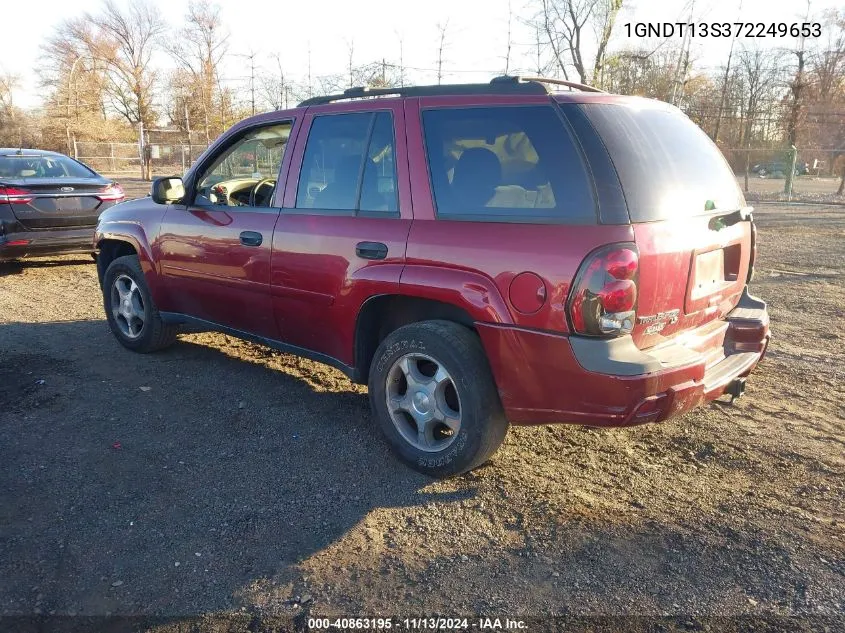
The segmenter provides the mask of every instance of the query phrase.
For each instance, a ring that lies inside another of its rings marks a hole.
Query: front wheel
[[[177,328],[163,321],[149,291],[137,255],[130,255],[117,258],[109,264],[103,278],[103,292],[104,306],[109,326],[113,334],[124,347],[142,353],[153,352],[169,346],[176,340]]]
[[[469,471],[487,461],[503,442],[508,425],[503,413],[490,368],[478,337],[467,328],[449,321],[427,321],[401,327],[387,336],[376,352],[370,369],[369,390],[371,406],[378,424],[393,449],[406,464],[423,473],[437,477],[446,477]]]

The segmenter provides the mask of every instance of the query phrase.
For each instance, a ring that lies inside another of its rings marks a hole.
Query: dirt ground
[[[707,619],[728,616],[842,616],[845,611],[845,333],[845,208],[767,206],[757,212],[761,249],[753,291],[769,301],[774,337],[766,360],[749,380],[747,395],[733,406],[714,404],[667,423],[622,430],[593,430],[576,426],[513,428],[493,462],[461,478],[435,483],[396,462],[371,422],[365,391],[331,368],[217,334],[191,334],[162,354],[136,355],[118,346],[104,320],[94,266],[88,257],[40,259],[0,267],[0,615],[61,614],[245,614],[249,619],[295,615],[451,615],[680,616],[679,630],[713,630]],[[776,631],[806,622],[800,619],[777,620]],[[805,630],[840,631],[837,622]]]

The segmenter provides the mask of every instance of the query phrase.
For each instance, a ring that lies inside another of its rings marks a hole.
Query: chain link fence
[[[77,141],[73,143],[73,157],[102,174],[139,176],[140,172],[141,157],[139,143],[113,142],[89,142]]]
[[[845,169],[845,149],[823,150],[795,149],[795,159],[793,164],[793,151],[783,149],[753,149],[721,148],[748,199],[767,200],[798,199],[810,201],[833,201],[843,196],[843,181]]]
[[[74,143],[74,157],[101,174],[113,177],[125,177],[147,179],[160,176],[183,175],[209,146],[205,143],[190,143],[177,139],[169,139],[159,131],[153,130],[144,134],[144,142],[88,142],[78,141]]]
[[[790,180],[789,173],[793,162],[792,151],[784,149],[760,148],[721,148],[749,201],[765,200],[845,201],[843,186],[845,179],[845,148],[828,150],[799,149],[795,151],[794,169]],[[204,142],[187,142],[184,134],[174,130],[150,130],[143,133],[144,142],[74,142],[74,156],[101,174],[119,178],[140,178],[144,180],[160,176],[183,175],[209,146]]]

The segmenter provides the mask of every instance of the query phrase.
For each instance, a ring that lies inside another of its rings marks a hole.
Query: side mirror
[[[151,196],[154,202],[160,204],[171,204],[179,202],[185,197],[185,189],[182,179],[178,177],[164,177],[153,180],[151,191]]]

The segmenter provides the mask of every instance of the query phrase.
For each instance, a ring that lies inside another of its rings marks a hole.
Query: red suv
[[[596,426],[623,426],[664,420],[722,395],[741,396],[747,376],[763,356],[769,340],[767,305],[747,292],[755,254],[755,231],[750,212],[724,158],[703,132],[676,108],[657,101],[608,94],[578,83],[567,93],[550,93],[547,80],[502,77],[487,84],[351,90],[340,95],[312,98],[293,109],[260,115],[241,122],[223,135],[182,179],[158,179],[150,197],[120,204],[102,215],[94,238],[108,324],[123,346],[143,353],[172,344],[181,324],[221,331],[336,366],[357,382],[368,384],[373,416],[394,450],[412,467],[437,477],[460,473],[484,463],[502,443],[508,424],[575,423]]]

